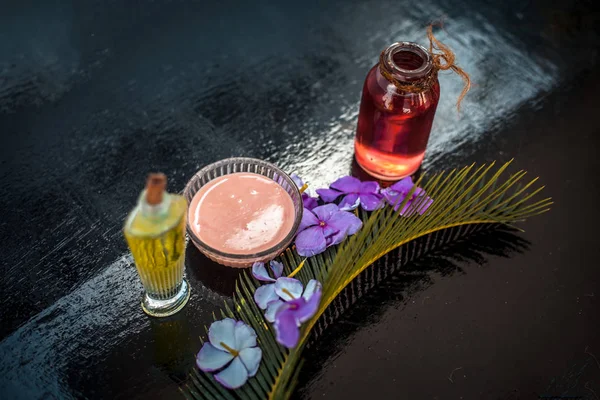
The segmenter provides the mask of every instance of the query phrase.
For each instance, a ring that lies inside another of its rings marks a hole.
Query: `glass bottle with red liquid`
[[[434,117],[440,96],[440,88],[431,54],[423,47],[415,43],[407,42],[400,42],[393,44],[382,52],[379,63],[370,70],[365,80],[360,107],[355,144],[355,156],[358,163],[364,170],[374,177],[385,180],[396,180],[413,174],[420,166],[424,157]]]

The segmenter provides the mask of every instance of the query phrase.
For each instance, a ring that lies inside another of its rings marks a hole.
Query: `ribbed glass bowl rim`
[[[257,253],[247,254],[236,254],[226,253],[209,246],[198,238],[191,229],[189,225],[189,218],[186,222],[186,229],[188,234],[193,242],[200,245],[207,251],[222,257],[231,259],[240,260],[259,258],[265,257],[277,252],[283,251],[282,245],[290,243],[295,235],[301,222],[303,213],[302,197],[298,187],[289,175],[273,164],[262,160],[248,157],[232,157],[215,162],[204,167],[194,174],[190,179],[186,185],[183,192],[185,199],[192,198],[197,192],[192,193],[192,185],[199,180],[210,171],[214,170],[223,166],[244,163],[252,165],[265,166],[273,170],[289,184],[297,200],[300,204],[299,210],[296,214],[292,228],[285,238],[270,248]],[[222,176],[228,175],[231,173],[215,176],[212,180]],[[271,179],[270,177],[260,174]]]

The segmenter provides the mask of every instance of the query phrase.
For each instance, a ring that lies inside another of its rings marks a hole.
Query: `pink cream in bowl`
[[[184,193],[189,202],[188,217],[188,233],[193,243],[208,257],[224,265],[235,267],[244,267],[251,266],[253,262],[269,260],[280,254],[291,243],[302,216],[302,201],[299,191],[289,176],[271,164],[248,158],[235,158],[221,161],[205,168],[196,174],[188,184]],[[232,168],[221,175],[215,171],[222,172],[223,168],[213,168],[212,173],[205,171],[218,163],[230,163],[238,160],[248,167],[242,168]]]
[[[290,196],[284,189],[271,179],[255,173],[239,172],[216,178],[200,189],[194,196],[189,208],[188,217],[190,228],[202,242],[225,253],[238,254],[256,253],[269,249],[283,240],[293,227],[295,214],[294,205]]]

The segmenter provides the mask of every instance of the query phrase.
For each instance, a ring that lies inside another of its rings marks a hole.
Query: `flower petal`
[[[232,354],[227,351],[220,350],[216,348],[210,343],[204,343],[204,344],[198,353],[196,359],[196,363],[199,369],[205,372],[212,372],[217,370],[223,367],[229,363],[234,357]]]
[[[402,191],[398,191],[390,187],[381,191],[381,192],[389,204],[393,206],[394,210],[397,211],[405,200],[408,195],[412,196],[407,200],[400,213],[402,216],[410,208],[411,202],[417,198],[425,195],[425,191],[421,188],[417,187],[413,185],[409,188],[407,184],[405,184],[404,189],[400,188]],[[407,177],[402,181],[406,181]]]
[[[222,320],[213,322],[209,329],[208,335],[210,343],[215,347],[220,350],[227,351],[220,343],[222,342],[231,348],[237,350],[235,340],[235,334],[234,334],[236,322],[235,319],[227,318]]]
[[[305,208],[304,208],[303,212],[302,219],[298,228],[299,233],[312,226],[318,225],[319,224],[319,220],[312,211]]]
[[[414,210],[411,210],[413,200],[412,199],[407,201],[399,212],[401,216],[410,216],[414,214]],[[405,200],[403,200],[398,202],[398,203],[394,205],[394,210],[396,210],[397,211],[404,201]]]
[[[274,326],[276,333],[276,339],[279,343],[288,348],[292,348],[296,346],[298,342],[300,333],[293,310],[288,309],[278,311],[275,321]]]
[[[237,356],[228,367],[219,373],[213,376],[220,384],[229,389],[236,389],[240,387],[245,384],[248,378],[248,371],[243,363]]]
[[[347,235],[343,232],[337,232],[337,233],[327,238],[326,239],[326,247],[329,247],[335,244],[337,244],[344,240]]]
[[[298,175],[294,173],[295,174],[291,174],[290,177],[294,182],[298,188],[301,188],[304,184],[302,180]]]
[[[336,245],[342,242],[348,236],[346,232],[343,231],[339,231],[338,233],[327,238],[327,247],[329,247],[333,245]]]
[[[390,198],[392,198],[401,194],[400,192],[394,190],[390,187],[388,188],[383,189],[379,192],[387,199]]]
[[[383,190],[382,189],[382,193],[387,202],[394,207],[395,210],[397,210],[399,206],[402,202],[406,196],[404,193],[401,193],[393,190],[393,189],[388,188]]]
[[[421,187],[416,187],[413,193],[413,199],[417,197],[421,197],[421,196],[425,195],[425,193],[424,189],[420,188]]]
[[[345,196],[341,201],[339,205],[339,209],[343,211],[347,211],[356,209],[360,204],[361,201],[359,195],[355,193],[353,193]]]
[[[284,267],[282,263],[274,260],[273,260],[271,261],[270,262],[270,267],[274,274],[275,278],[278,278],[282,276],[283,270]]]
[[[360,186],[359,193],[364,194],[379,194],[380,187],[378,182],[374,181],[364,181],[366,182],[361,182]]]
[[[317,189],[316,191],[319,196],[327,203],[335,201],[342,193],[338,191],[330,189]]]
[[[267,307],[265,312],[265,316],[266,320],[272,323],[275,321],[275,316],[280,307],[284,304],[284,301],[280,300],[276,300],[271,302],[270,302]]]
[[[333,204],[325,204],[325,205],[314,208],[312,211],[319,221],[323,221],[326,222],[330,219],[333,214],[339,211],[339,209],[337,205]]]
[[[418,205],[418,210],[420,215],[423,215],[432,204],[434,201],[432,198],[427,196],[425,200],[423,200],[423,202]]]
[[[389,204],[393,206],[395,211],[397,211],[410,193],[412,188],[405,192],[394,191],[391,187],[382,191],[382,192]],[[413,192],[410,199],[406,203],[399,214],[403,215],[410,208],[410,204],[415,198],[419,196],[424,195],[423,189],[416,187]]]
[[[305,193],[302,194],[303,205],[305,209],[311,210],[318,206],[318,202],[316,198],[312,197]]]
[[[262,356],[262,352],[260,348],[256,347],[252,347],[250,348],[246,348],[240,351],[239,357],[242,362],[246,368],[248,372],[248,376],[251,377],[255,375],[258,370]]]
[[[305,300],[309,300],[313,293],[318,290],[320,291],[322,288],[322,286],[320,282],[314,279],[311,279],[307,284],[305,288],[304,292],[302,296]]]
[[[268,305],[271,301],[278,300],[279,298],[275,291],[275,284],[269,284],[258,287],[254,294],[254,299],[257,305],[262,309],[266,309]]]
[[[286,301],[289,301],[301,297],[303,289],[303,284],[298,280],[293,278],[283,277],[278,279],[274,285],[275,287],[275,291],[279,297]]]
[[[305,257],[309,257],[323,252],[326,247],[326,241],[323,233],[323,229],[319,226],[312,226],[298,233],[295,241],[296,249],[299,255]]]
[[[358,178],[350,176],[346,176],[341,178],[340,178],[331,184],[330,188],[340,191],[344,193],[355,193],[360,192],[361,182]]]
[[[362,221],[352,213],[344,211],[340,211],[328,222],[328,226],[330,226],[339,230],[336,234],[327,238],[327,247],[341,243],[347,236],[356,233],[362,226]]]
[[[384,206],[383,196],[380,194],[360,194],[360,202],[363,209],[367,211],[372,211],[380,208]]]
[[[323,228],[323,234],[326,239],[338,233],[340,231],[332,226],[326,225]]]
[[[408,194],[414,185],[412,178],[408,176],[390,186],[391,187],[387,188],[400,193]]]
[[[301,323],[303,323],[307,321],[314,316],[317,311],[320,302],[321,296],[321,290],[319,286],[309,299],[308,301],[303,298],[298,303],[298,307],[295,311],[295,319]]]
[[[252,274],[254,278],[260,281],[270,282],[274,282],[275,280],[276,279],[271,278],[268,273],[263,262],[255,262],[252,267]]]
[[[362,221],[356,216],[352,213],[344,211],[339,211],[329,220],[327,224],[341,231],[345,232],[349,235],[355,234],[362,226]]]
[[[256,340],[257,335],[254,329],[247,325],[241,321],[237,321],[235,326],[234,335],[235,333],[236,348],[238,351],[247,348],[256,346],[257,341]]]
[[[431,198],[427,196],[415,197],[404,206],[400,214],[403,216],[409,217],[413,215],[418,211],[420,215],[424,214],[429,207],[434,202]]]

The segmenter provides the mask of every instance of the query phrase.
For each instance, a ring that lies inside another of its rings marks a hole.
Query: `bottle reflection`
[[[362,181],[374,181],[378,182],[381,187],[384,188],[388,187],[397,181],[393,180],[391,181],[383,180],[376,178],[365,171],[357,162],[355,157],[353,157],[350,168],[350,175],[354,176]],[[419,167],[411,176],[411,177],[415,183],[421,176],[423,171],[422,167]]]

